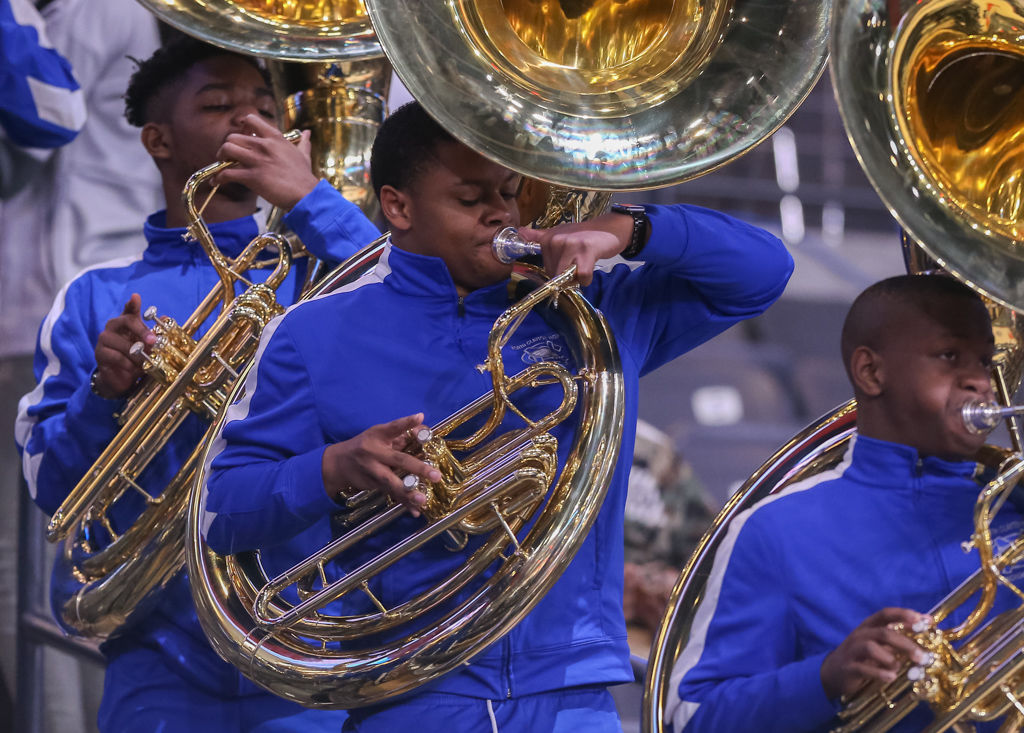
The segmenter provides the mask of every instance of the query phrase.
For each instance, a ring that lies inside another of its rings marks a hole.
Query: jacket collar
[[[166,211],[161,210],[148,217],[144,226],[144,232],[147,242],[144,260],[152,264],[166,265],[186,263],[197,259],[206,260],[207,256],[198,241],[185,240],[186,228],[169,228],[165,227]],[[236,257],[259,232],[258,224],[252,216],[207,225],[222,253],[228,257]]]
[[[414,297],[432,298],[454,303],[460,300],[447,266],[441,258],[409,252],[394,245],[389,240],[381,259],[390,271],[387,275],[387,283],[398,292]],[[493,285],[473,291],[461,299],[466,312],[492,313],[495,308],[503,309],[509,305],[509,282],[507,279]]]
[[[977,484],[972,480],[978,465],[972,461],[950,461],[931,456],[922,457],[914,447],[858,435],[853,446],[853,460],[846,473],[850,477],[861,482],[881,486],[906,486],[909,482],[926,478],[938,487],[964,483],[968,479],[976,492]]]

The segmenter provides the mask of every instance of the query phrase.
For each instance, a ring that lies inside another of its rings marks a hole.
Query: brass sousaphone
[[[867,1],[839,0],[831,35],[831,71],[839,110],[855,153],[886,206],[904,229],[940,267],[1005,308],[992,308],[997,354],[993,378],[1000,401],[1007,405],[1020,380],[1020,314],[1024,306],[1024,252],[1020,248],[1024,194],[1021,177],[1024,121],[1024,8],[1017,2],[982,2],[975,0]],[[642,727],[645,732],[665,730],[666,706],[680,680],[673,670],[685,650],[698,605],[710,590],[706,587],[716,551],[732,518],[761,499],[838,464],[855,427],[855,405],[851,402],[830,413],[778,451],[732,497],[703,539],[677,582],[655,639],[647,677]],[[1023,718],[1012,698],[1022,692],[1021,659],[989,638],[963,646],[965,669],[955,671],[963,698],[935,698],[937,721],[930,730],[946,730],[973,720],[989,720],[1010,710],[1016,717],[1000,730],[1019,730]],[[906,710],[928,696],[927,685],[915,685],[905,674],[890,687],[871,686],[846,709],[844,730],[888,730]],[[1010,640],[1008,628],[1020,623],[1018,615],[983,633]],[[939,619],[965,599],[955,594],[934,608]],[[994,490],[1011,489],[1019,471],[1010,461],[1011,473],[1002,475]],[[999,467],[1007,453],[989,448],[978,458]],[[1019,427],[1010,427],[1015,453],[1021,452]],[[990,577],[976,580],[987,598],[993,581]]]
[[[632,190],[665,186],[705,173],[735,158],[775,130],[806,96],[824,64],[829,0],[742,0],[712,4],[659,0],[505,1],[373,0],[366,7],[382,46],[410,93],[448,130],[478,152],[530,177],[573,189]],[[224,559],[211,553],[200,538],[200,498],[190,511],[189,572],[203,627],[220,653],[264,688],[309,706],[353,707],[378,702],[409,691],[467,661],[523,618],[559,576],[596,515],[618,450],[622,395],[602,384],[614,382],[614,339],[570,287],[538,284],[548,303],[557,292],[558,310],[570,314],[566,340],[580,352],[583,414],[579,441],[547,501],[523,537],[516,533],[528,515],[490,513],[487,545],[506,555],[498,570],[480,580],[467,579],[463,572],[398,608],[381,607],[364,617],[339,617],[323,606],[350,593],[367,595],[366,580],[426,536],[421,531],[337,581],[327,578],[333,551],[364,534],[358,522],[323,551],[270,582],[255,552]],[[465,409],[439,424],[423,446],[424,453],[453,468],[442,440]],[[506,399],[518,382],[495,378],[494,391],[465,410],[512,409]],[[414,630],[378,645],[362,640],[361,631],[378,635],[408,620]],[[388,522],[395,506],[367,519],[362,510],[373,497],[361,496],[348,508],[368,524]],[[506,434],[475,450],[507,462],[504,445],[516,439]],[[466,603],[440,614],[436,606],[466,587],[473,588]],[[457,511],[479,498],[485,481],[473,484],[469,497],[455,493]],[[430,517],[425,529],[451,527],[449,514]],[[475,471],[494,470],[476,453],[466,459]],[[466,561],[466,572],[487,564],[473,555]],[[493,353],[483,356],[493,375],[500,367]],[[499,321],[491,337],[500,339],[508,326]],[[292,580],[295,601],[281,594]],[[501,497],[518,508],[531,503]]]

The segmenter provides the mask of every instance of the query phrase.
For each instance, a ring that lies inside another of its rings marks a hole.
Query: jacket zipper
[[[512,699],[511,678],[511,642],[507,634],[501,641],[503,652],[502,651],[504,672],[506,681],[506,699]],[[460,295],[457,300],[457,329],[456,341],[462,348],[462,330],[466,314],[465,301],[465,297]]]
[[[504,648],[503,652],[506,681],[506,699],[512,699],[511,678],[511,631],[503,640],[503,644]]]
[[[458,296],[456,307],[456,317],[454,325],[454,339],[460,350],[465,354],[465,350],[463,341],[466,311],[464,300],[464,296]]]

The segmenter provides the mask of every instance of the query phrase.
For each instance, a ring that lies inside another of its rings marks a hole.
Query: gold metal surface
[[[464,663],[506,633],[528,613],[560,576],[587,534],[599,510],[616,463],[624,413],[622,375],[614,340],[602,316],[587,303],[573,284],[574,270],[548,281],[533,269],[515,277],[536,287],[495,321],[482,370],[491,374],[492,390],[431,428],[431,435],[415,452],[439,467],[443,481],[419,486],[428,497],[419,528],[389,547],[377,533],[406,514],[406,509],[371,491],[351,494],[339,519],[340,534],[319,552],[271,579],[263,568],[259,552],[220,557],[205,547],[199,528],[205,492],[193,492],[187,525],[188,570],[201,623],[216,651],[263,688],[307,706],[350,708],[377,703],[414,689]],[[500,351],[525,316],[536,307],[548,308],[578,347],[579,367],[574,374],[553,361],[535,364],[514,376],[506,376]],[[422,589],[389,606],[371,591],[370,581],[434,538],[443,538],[450,550],[463,558]],[[527,418],[516,405],[516,392],[556,383],[564,396],[555,410],[542,418]],[[571,416],[576,422],[567,460],[558,472],[555,441],[547,431]],[[336,579],[330,580],[333,563],[367,543],[373,543],[373,553]],[[371,611],[346,615],[330,605],[353,595],[370,600]],[[497,435],[495,430],[509,411],[522,417],[526,427]],[[451,434],[477,415],[485,419],[471,435],[455,439]],[[363,267],[372,254],[364,252],[338,270]],[[336,287],[351,277],[341,274],[328,288]]]
[[[460,7],[465,15],[483,17],[503,15],[519,44],[525,44],[530,51],[551,64],[578,68],[583,72],[628,78],[645,57],[660,50],[663,36],[671,35],[677,40],[683,39],[674,52],[666,55],[668,63],[653,72],[643,70],[637,77],[658,76],[670,70],[688,44],[687,31],[695,26],[703,12],[698,2],[673,3],[662,0],[591,0],[587,2],[535,2],[531,0],[484,1],[473,4],[462,2]],[[514,57],[516,42],[496,40],[502,61]],[[617,74],[608,74],[611,68],[618,68]],[[492,22],[483,24],[487,27],[500,25]]]
[[[531,0],[461,0],[454,11],[469,42],[497,72],[522,84],[524,91],[564,111],[579,110],[583,103],[590,113],[611,116],[656,105],[693,80],[707,64],[721,39],[723,26],[732,11],[732,2],[699,4],[693,0],[591,0],[584,2],[535,2]]]
[[[179,30],[213,44],[241,53],[282,60],[310,62],[330,62],[370,58],[382,55],[363,3],[356,0],[138,0],[161,19]]]
[[[635,190],[665,186],[699,176],[736,158],[776,130],[808,93],[823,67],[831,0],[561,0],[366,0],[366,7],[381,44],[409,92],[458,139],[480,153],[524,175],[577,190]]]
[[[1024,253],[1020,249],[1022,201],[1021,165],[1024,160],[1021,131],[1024,120],[1024,6],[1008,0],[935,0],[898,2],[838,0],[831,42],[831,69],[839,108],[849,139],[869,179],[900,224],[944,269],[1002,305],[1019,310],[1024,309]]]
[[[895,108],[902,113],[897,120],[900,132],[908,144],[908,151],[925,176],[934,181],[935,194],[947,196],[955,208],[1011,240],[1019,241],[1024,233],[1024,226],[1021,222],[1024,160],[1024,52],[1018,39],[982,36],[977,38],[956,36],[940,28],[914,35],[909,30],[899,34],[894,56],[905,66],[894,69]],[[907,37],[913,37],[916,47],[906,49]]]
[[[611,199],[611,193],[571,189],[561,186],[557,186],[535,179],[523,178],[517,198],[521,219],[536,228],[549,228],[561,223],[585,221],[605,212]]]
[[[120,414],[121,429],[51,518],[46,533],[51,542],[65,540],[55,571],[54,605],[65,628],[84,637],[105,638],[118,631],[136,609],[145,604],[181,568],[184,561],[184,512],[200,452],[198,446],[166,487],[152,494],[139,485],[140,476],[192,412],[210,421],[224,405],[239,371],[255,352],[263,326],[282,310],[273,295],[288,274],[293,259],[287,241],[278,234],[263,234],[251,241],[238,257],[229,261],[217,248],[194,197],[210,177],[231,164],[216,163],[191,176],[182,194],[191,236],[200,242],[221,280],[183,325],[148,311],[157,340],[145,358],[143,379]],[[244,273],[257,264],[257,257],[274,250],[274,269],[264,283],[250,285],[236,298],[235,283],[246,282]],[[129,527],[120,527],[111,516],[124,497],[136,498],[142,493],[145,507]],[[205,323],[211,323],[201,339],[193,338]]]
[[[344,62],[326,63],[267,62],[275,98],[278,102],[279,120],[285,129],[311,130],[311,158],[314,173],[323,178],[373,220],[380,211],[370,180],[370,151],[377,132],[387,113],[387,99],[391,77],[391,66],[384,57],[377,57]]]
[[[243,14],[270,22],[275,25],[294,23],[315,27],[331,27],[343,23],[358,22],[366,17],[365,7],[360,0],[227,0],[227,5],[236,7]]]

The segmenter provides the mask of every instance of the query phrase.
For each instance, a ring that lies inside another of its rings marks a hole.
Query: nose
[[[514,216],[518,213],[515,200],[508,200],[503,197],[500,192],[491,192],[486,198],[486,206],[484,210],[483,215],[485,225],[492,227],[503,227],[513,225],[519,222],[514,220]]]
[[[961,375],[961,387],[967,391],[975,393],[984,400],[991,400],[994,395],[990,369],[979,363],[974,365],[966,367]]]
[[[232,131],[236,132],[240,132],[244,130],[244,119],[250,115],[260,115],[260,110],[254,103],[238,103],[233,110],[231,118]]]

